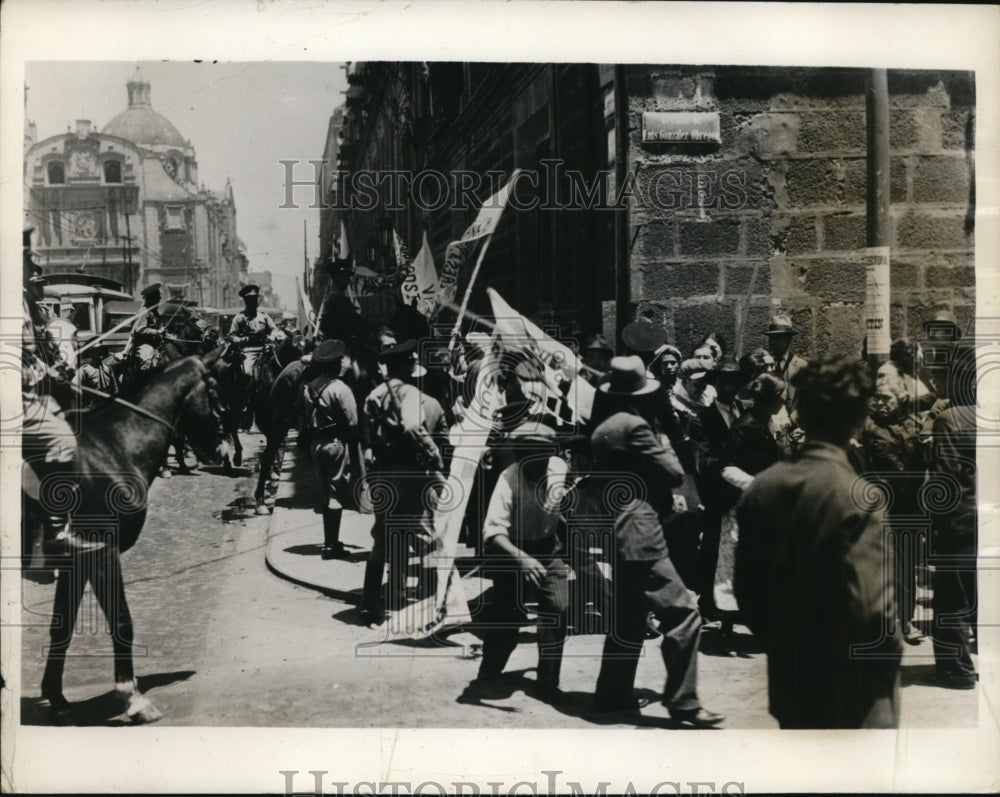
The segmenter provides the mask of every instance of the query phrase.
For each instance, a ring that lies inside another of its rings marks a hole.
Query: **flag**
[[[403,273],[410,267],[410,261],[407,247],[405,243],[396,231],[393,228],[393,247],[396,261],[397,273]]]
[[[493,288],[486,288],[496,323],[495,332],[500,338],[505,348],[525,351],[544,368],[544,382],[548,390],[547,402],[549,409],[558,417],[567,415],[559,410],[568,409],[570,422],[581,422],[589,419],[592,411],[595,388],[581,376],[582,364],[574,351],[545,333],[536,325],[515,310]]]
[[[334,244],[334,255],[336,260],[350,260],[350,252],[345,224],[343,220],[340,221],[340,233],[339,238]]]
[[[315,315],[311,307],[311,303],[306,295],[302,286],[297,277],[295,278],[297,294],[297,324],[299,329],[304,331],[307,326],[315,326]]]
[[[422,245],[417,255],[408,268],[400,289],[404,300],[408,304],[412,304],[415,300],[417,309],[426,317],[430,317],[434,309],[437,286],[437,274],[426,231],[424,232]]]
[[[523,173],[521,169],[516,169],[507,183],[484,203],[475,221],[465,231],[459,240],[450,243],[446,249],[445,260],[438,282],[436,293],[437,306],[435,310],[435,315],[445,303],[453,303],[457,293],[459,280],[468,269],[467,265],[472,262],[476,264],[472,271],[465,293],[464,308],[475,278],[476,270],[481,263],[491,237],[499,224],[504,209],[509,199],[510,193],[518,177]]]

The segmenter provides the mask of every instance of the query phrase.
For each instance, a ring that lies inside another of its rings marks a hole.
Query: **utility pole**
[[[631,270],[628,234],[629,212],[627,204],[620,206],[616,204],[614,212],[615,276],[616,317],[615,322],[617,340],[621,340],[621,331],[631,319]],[[628,96],[626,85],[626,66],[619,64],[614,67],[615,192],[616,198],[622,195],[622,189],[626,180],[628,164],[629,127]]]
[[[307,249],[307,220],[303,218],[303,249],[304,261],[303,282],[303,286],[305,286],[307,294],[309,289],[309,265]]]
[[[868,249],[865,259],[866,272],[865,341],[869,365],[874,369],[887,360],[891,341],[889,325],[890,303],[890,220],[889,216],[890,192],[889,103],[887,69],[872,69],[866,75],[867,190],[866,195],[866,242]]]

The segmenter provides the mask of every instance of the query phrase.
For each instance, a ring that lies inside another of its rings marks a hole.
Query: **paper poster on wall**
[[[863,261],[866,272],[865,325],[867,340],[867,351],[869,355],[889,355],[891,341],[889,316],[890,310],[890,247],[870,247],[865,250]]]

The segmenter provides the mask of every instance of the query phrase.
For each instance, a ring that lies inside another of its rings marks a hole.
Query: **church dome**
[[[149,146],[171,146],[181,148],[187,147],[186,141],[174,125],[165,117],[153,109],[151,105],[149,82],[142,79],[138,73],[127,83],[128,95],[128,108],[117,115],[103,127],[102,133],[120,137],[137,144]]]

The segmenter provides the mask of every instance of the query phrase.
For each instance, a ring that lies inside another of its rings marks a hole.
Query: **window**
[[[63,163],[60,161],[53,161],[48,164],[47,171],[49,184],[65,184],[65,169]]]
[[[172,207],[165,207],[166,217],[166,224],[165,226],[167,230],[183,230],[185,229],[183,208],[178,206]]]
[[[121,162],[117,160],[109,160],[104,163],[104,178],[106,183],[122,183],[122,175]]]

